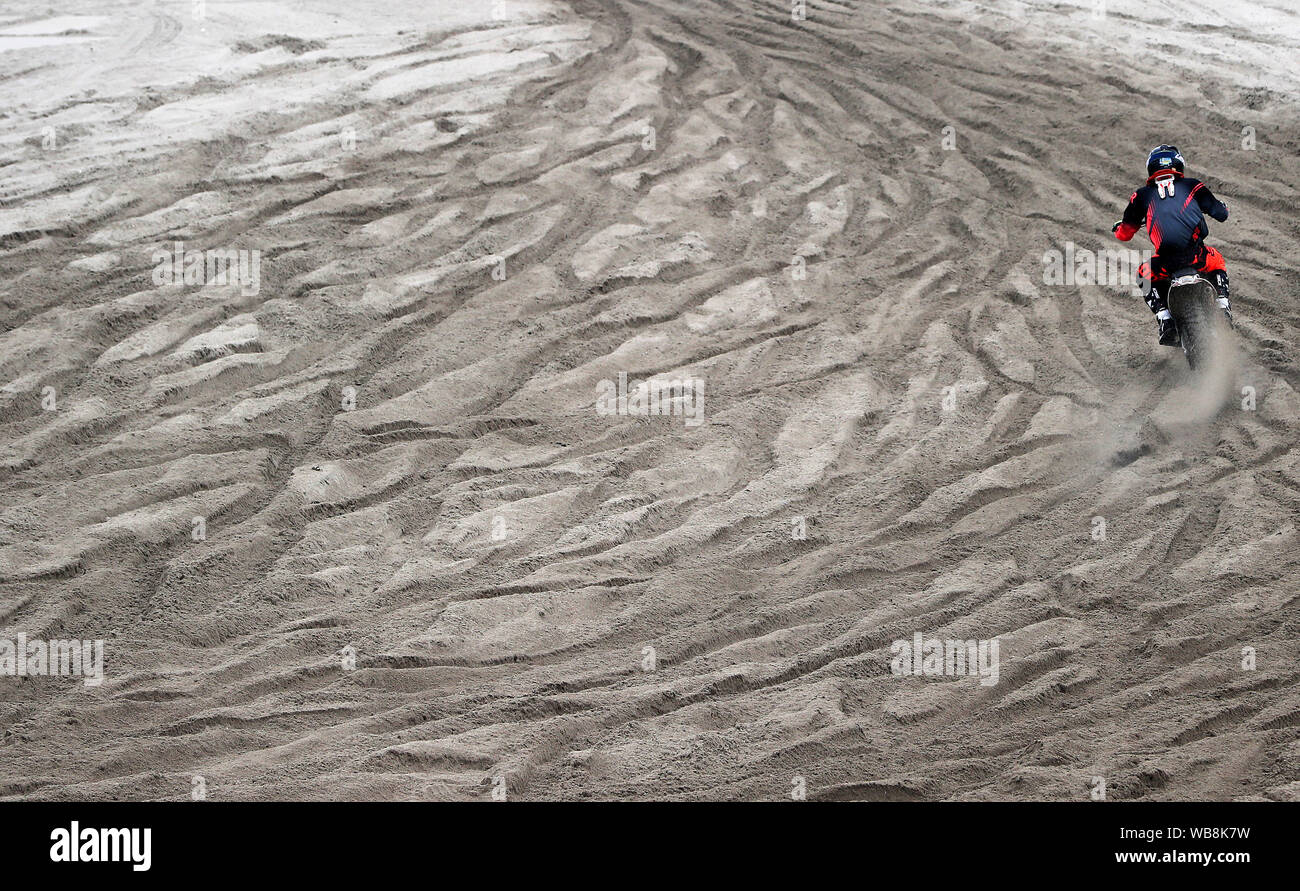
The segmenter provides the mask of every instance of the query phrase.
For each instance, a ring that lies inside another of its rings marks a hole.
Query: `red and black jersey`
[[[1226,206],[1214,197],[1209,187],[1198,179],[1162,173],[1157,174],[1143,186],[1133,193],[1116,233],[1117,238],[1127,242],[1144,224],[1156,252],[1170,259],[1195,256],[1208,231],[1205,215],[1223,223],[1229,215]]]

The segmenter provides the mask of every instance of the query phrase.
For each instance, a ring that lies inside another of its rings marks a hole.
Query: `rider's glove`
[[[1114,223],[1112,227],[1112,233],[1115,233],[1123,223],[1123,220],[1119,220]]]

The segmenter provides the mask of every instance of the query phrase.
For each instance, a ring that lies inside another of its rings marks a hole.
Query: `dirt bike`
[[[1214,285],[1190,266],[1172,273],[1167,304],[1178,331],[1183,351],[1191,368],[1196,371],[1209,365],[1226,336],[1227,318],[1217,299],[1218,293]]]

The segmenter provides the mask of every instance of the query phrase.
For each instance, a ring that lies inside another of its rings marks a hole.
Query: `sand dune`
[[[0,217],[0,638],[105,640],[104,682],[0,676],[0,798],[189,799],[197,775],[211,799],[671,799],[1006,799],[1088,799],[1103,777],[1109,799],[1300,799],[1299,461],[1297,183],[1299,13],[1283,0],[1214,4],[1021,0],[863,2],[735,0],[590,0],[481,4],[278,2],[73,5],[55,18],[0,4],[3,188]],[[1108,236],[1153,144],[1175,141],[1233,212],[1211,230],[1234,278],[1237,356],[1214,381],[1191,377],[1180,353],[1157,346],[1148,308],[1121,283],[1048,282],[1045,256],[1122,247]],[[895,643],[915,637],[999,642],[997,681],[895,674]],[[621,411],[619,380],[668,382],[661,415]]]

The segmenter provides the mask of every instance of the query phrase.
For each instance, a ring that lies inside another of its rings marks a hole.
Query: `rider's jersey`
[[[1209,187],[1199,180],[1188,177],[1176,177],[1171,181],[1150,181],[1133,193],[1116,234],[1122,240],[1127,241],[1145,224],[1156,253],[1171,258],[1193,256],[1208,233],[1205,214],[1223,223],[1229,215],[1226,206],[1214,197]]]

